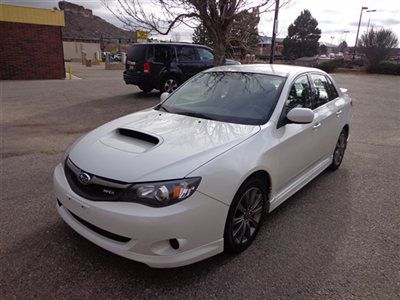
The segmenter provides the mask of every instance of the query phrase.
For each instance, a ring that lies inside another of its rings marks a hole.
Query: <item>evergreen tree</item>
[[[348,46],[347,42],[346,41],[342,41],[339,45],[338,47],[338,51],[341,52],[345,52],[347,50]]]
[[[326,45],[325,44],[321,44],[319,47],[319,54],[327,55],[328,49]]]
[[[293,23],[288,27],[288,36],[284,39],[283,44],[284,47],[283,52],[284,57],[288,59],[294,59],[302,57],[310,57],[315,55],[319,53],[319,45],[318,41],[321,36],[321,30],[317,27],[318,23],[316,19],[312,17],[312,16],[309,10],[303,10]]]
[[[208,46],[212,48],[213,46],[213,42],[210,38],[207,31],[206,27],[202,24],[201,24],[195,28],[194,32],[192,37],[193,43],[198,44],[204,45]]]

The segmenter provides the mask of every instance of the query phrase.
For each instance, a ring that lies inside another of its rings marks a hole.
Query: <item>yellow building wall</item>
[[[0,4],[0,21],[6,22],[23,23],[43,25],[61,26],[65,26],[64,12],[59,10],[42,9],[38,8],[27,7],[8,5]]]

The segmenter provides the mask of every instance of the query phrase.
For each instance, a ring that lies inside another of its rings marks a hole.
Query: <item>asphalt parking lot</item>
[[[0,212],[0,299],[27,298],[205,298],[326,299],[399,299],[400,288],[400,77],[356,74],[334,74],[339,85],[347,88],[354,99],[355,112],[351,129],[351,139],[341,168],[334,173],[326,171],[270,214],[253,245],[245,252],[237,256],[222,254],[190,266],[174,269],[153,269],[110,253],[85,240],[66,225],[57,215],[52,187],[52,171],[61,158],[64,150],[80,135],[112,119],[157,104],[159,93],[143,94],[136,87],[124,85],[120,71],[102,71],[100,66],[88,70],[73,64],[74,74],[82,80],[28,81],[0,81],[1,111]]]

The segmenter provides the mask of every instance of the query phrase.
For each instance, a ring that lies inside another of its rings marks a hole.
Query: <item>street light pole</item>
[[[363,10],[367,10],[369,8],[367,7],[362,7],[361,9],[359,21],[358,26],[356,37],[356,38],[353,54],[353,60],[355,60],[356,50],[358,42],[359,31],[361,23]]]
[[[368,22],[367,29],[366,33],[368,34],[370,23],[371,17],[370,15]],[[376,12],[376,10],[368,10],[365,12],[369,13],[372,12]]]
[[[345,34],[344,41],[346,41],[347,44],[347,34],[351,31],[345,30],[342,32]]]
[[[270,64],[273,64],[274,60],[275,48],[275,43],[277,30],[278,24],[279,3],[279,0],[275,0],[275,11],[273,27],[273,32],[271,41],[270,60]]]

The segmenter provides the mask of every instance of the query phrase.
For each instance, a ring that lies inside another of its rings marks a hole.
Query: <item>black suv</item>
[[[126,69],[123,76],[126,84],[132,84],[136,85],[145,92],[149,92],[154,89],[158,89],[162,92],[172,92],[182,83],[194,75],[206,69],[213,67],[213,55],[212,50],[208,47],[200,45],[180,43],[147,43],[143,44],[133,44],[129,49],[127,54]],[[226,65],[239,64],[238,62],[231,60],[227,60]]]

